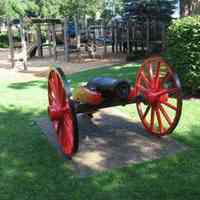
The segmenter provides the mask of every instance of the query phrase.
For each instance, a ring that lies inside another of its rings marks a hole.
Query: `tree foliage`
[[[200,15],[195,17],[186,17],[176,21],[169,27],[168,35],[167,40],[167,48],[166,55],[167,59],[176,69],[181,79],[183,87],[190,93],[196,93],[200,92]]]
[[[97,0],[63,0],[59,0],[60,2],[60,7],[59,12],[61,16],[65,15],[72,16],[76,15],[83,16],[87,15],[92,16],[96,15],[97,10],[101,7],[101,1]]]
[[[124,17],[126,18],[130,18],[135,17],[133,18],[146,17],[150,17],[158,18],[164,20],[170,20],[171,18],[171,16],[174,12],[175,6],[177,2],[177,0],[124,0]]]
[[[122,2],[123,0],[83,0],[48,0],[1,0],[0,3],[0,16],[12,17],[13,18],[20,16],[25,16],[25,15],[29,16],[46,17],[57,17],[68,16],[72,17],[76,15],[79,16],[83,17],[87,15],[88,16],[94,17],[98,14],[101,16],[102,13],[106,10],[112,13],[113,3],[115,3],[115,9],[117,13],[119,13],[122,7]]]
[[[97,11],[100,7],[101,5],[101,1],[97,0],[78,0],[80,1],[74,0],[56,0],[58,1],[52,0],[1,0],[0,3],[0,16],[9,17],[13,18],[26,15],[30,16],[47,17],[56,17],[63,16],[67,15],[72,16],[76,14],[83,15],[95,15]]]
[[[0,5],[1,6],[0,9],[0,13],[1,17],[15,18],[16,17],[23,16],[25,13],[26,7],[26,3],[24,1],[18,0],[1,0]]]

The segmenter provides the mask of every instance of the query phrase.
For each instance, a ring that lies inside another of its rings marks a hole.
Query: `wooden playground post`
[[[85,27],[85,34],[87,35],[85,35],[88,40],[89,35],[88,24],[88,20],[86,15],[84,19]]]
[[[115,53],[115,38],[114,33],[115,35],[114,30],[114,22],[112,22],[112,53]]]
[[[64,59],[67,63],[69,60],[69,54],[68,39],[68,19],[66,16],[64,19]]]
[[[20,18],[20,33],[21,39],[22,53],[23,58],[24,70],[27,70],[27,46],[26,44],[25,33],[23,20],[24,19]]]
[[[80,35],[79,24],[79,20],[77,14],[74,18],[75,28],[76,32],[75,30],[76,33],[77,47],[78,50],[80,50],[81,43],[80,38],[81,40]]]
[[[51,26],[48,22],[48,45],[49,55],[51,58],[52,54],[51,41],[52,41],[51,34]]]
[[[11,68],[14,68],[15,67],[14,54],[14,45],[13,36],[12,25],[11,21],[8,21],[8,31],[9,41],[9,45],[11,57]]]
[[[41,57],[43,56],[42,45],[42,39],[41,28],[41,24],[39,24],[41,23],[37,24],[37,37],[38,51],[38,56]]]
[[[56,40],[56,34],[55,25],[53,22],[52,27],[52,32],[53,46],[53,50],[55,62],[57,59],[57,54],[56,45],[57,47]]]

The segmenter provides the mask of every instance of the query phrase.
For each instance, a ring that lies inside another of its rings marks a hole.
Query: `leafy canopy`
[[[177,2],[177,0],[124,0],[124,16],[125,18],[129,18],[136,17],[134,18],[141,17],[155,17],[159,18],[163,20],[170,20],[171,18],[171,16],[174,12],[175,6]]]

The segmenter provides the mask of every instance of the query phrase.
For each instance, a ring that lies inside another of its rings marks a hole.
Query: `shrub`
[[[197,94],[200,90],[200,16],[193,17],[187,17],[177,20],[171,24],[168,30],[167,39],[166,58],[175,68],[181,79],[182,85],[185,90],[184,91],[191,94]]]
[[[8,35],[5,33],[1,33],[0,36],[0,48],[7,48],[9,46]]]
[[[8,34],[6,33],[0,33],[0,48],[8,48],[9,47],[9,43]],[[13,37],[14,42],[20,42],[21,40],[19,31],[18,33],[17,31]]]

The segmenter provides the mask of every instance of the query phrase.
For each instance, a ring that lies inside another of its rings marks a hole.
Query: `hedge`
[[[166,51],[165,55],[167,60],[174,66],[181,79],[182,86],[183,86],[185,93],[196,94],[200,93],[200,16],[195,16],[193,17],[187,17],[174,21],[170,26],[168,30],[167,38]]]

